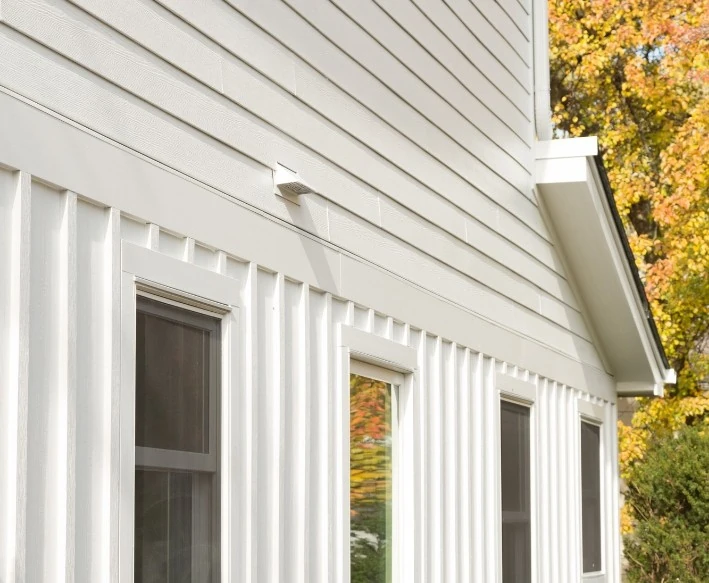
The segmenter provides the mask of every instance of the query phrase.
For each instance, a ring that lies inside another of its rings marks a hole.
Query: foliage
[[[350,380],[350,516],[351,583],[377,583],[387,581],[390,568],[390,543],[391,513],[392,429],[391,388],[385,383],[353,374]]]
[[[709,427],[685,427],[672,438],[653,438],[643,463],[635,466],[631,472],[630,486],[626,496],[626,504],[632,507],[636,522],[633,533],[625,536],[625,552],[629,562],[628,581],[632,583],[645,583],[675,581],[702,583],[709,580]]]
[[[701,381],[709,379],[709,173],[709,23],[709,0],[556,0],[550,3],[551,83],[554,122],[557,133],[573,136],[597,135],[604,162],[670,363],[678,374],[678,385],[666,388],[667,399],[642,400],[630,426],[619,424],[621,474],[633,485],[633,471],[641,466],[651,438],[667,438],[684,425],[700,423],[709,417],[709,396],[702,391]],[[623,528],[627,533],[633,525],[632,508],[624,507]]]
[[[625,222],[668,357],[680,378],[673,396],[696,395],[699,381],[709,373],[709,358],[699,349],[709,330],[709,186],[709,84],[709,0],[557,0],[550,4],[550,21],[553,118],[556,130],[573,136],[597,135],[619,210]]]

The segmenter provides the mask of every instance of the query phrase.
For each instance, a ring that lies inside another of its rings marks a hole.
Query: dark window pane
[[[531,581],[530,455],[530,408],[502,401],[501,406],[501,449],[502,545],[503,583],[527,583]]]
[[[137,303],[136,328],[136,449],[150,448],[151,467],[137,466],[135,472],[135,553],[134,578],[136,583],[217,583],[219,576],[219,467],[218,463],[219,339],[220,319],[139,296]],[[211,471],[203,471],[205,467],[215,468]]]
[[[392,502],[392,414],[391,385],[383,382],[356,375],[351,375],[350,384],[350,523],[351,583],[391,583]]]
[[[135,582],[154,583],[167,581],[168,563],[167,535],[168,523],[168,482],[169,474],[165,472],[144,471],[136,470],[135,505]]]
[[[601,530],[601,523],[600,458],[600,427],[589,423],[581,422],[581,429],[582,498],[583,573],[600,571],[602,567]]]
[[[209,412],[210,330],[197,325],[200,318],[198,314],[149,300],[140,297],[136,323],[136,446],[204,453],[209,452]],[[212,319],[204,316],[205,327],[209,326]],[[196,323],[188,324],[181,320]]]
[[[135,512],[135,565],[134,570],[136,583],[187,583],[212,581],[211,574],[213,554],[218,550],[211,545],[211,499],[213,474],[201,474],[194,472],[176,472],[136,469]]]

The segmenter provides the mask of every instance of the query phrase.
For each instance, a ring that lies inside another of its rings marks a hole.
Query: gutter
[[[534,113],[536,134],[539,141],[547,141],[552,139],[553,135],[551,116],[550,93],[550,72],[549,49],[548,18],[548,7],[547,0],[533,0],[533,42],[534,76]]]
[[[533,0],[533,45],[534,119],[538,147],[541,142],[553,141],[553,128],[551,117],[550,67],[549,49],[548,0]],[[596,153],[593,157],[602,185],[604,194],[630,270],[632,279],[637,292],[646,326],[652,337],[657,356],[664,367],[663,375],[665,383],[676,383],[676,376],[669,364],[647,297],[622,221],[619,215],[607,175],[600,156]],[[539,159],[539,150],[536,155]]]
[[[607,200],[616,229],[620,239],[622,248],[626,257],[641,304],[646,322],[653,338],[663,365],[667,369],[671,369],[647,298],[644,285],[640,277],[634,255],[630,247],[626,232],[617,208],[606,170],[600,154],[593,157],[603,188],[603,192]]]

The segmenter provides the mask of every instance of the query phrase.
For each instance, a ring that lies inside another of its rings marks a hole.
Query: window
[[[530,427],[530,408],[503,400],[500,407],[501,451],[502,536],[502,570],[504,583],[531,583],[531,530]]]
[[[377,368],[358,363],[352,363],[353,373],[350,378],[350,583],[391,583],[393,579],[393,528],[395,448],[397,416],[396,385],[389,381],[398,376]]]
[[[216,583],[219,579],[219,435],[218,419],[219,391],[220,319],[164,301],[139,296],[136,301],[135,408],[135,464],[134,579],[136,583]]]
[[[583,573],[602,571],[601,497],[600,452],[600,426],[586,421],[581,421],[581,465],[582,499],[582,533],[583,555]]]

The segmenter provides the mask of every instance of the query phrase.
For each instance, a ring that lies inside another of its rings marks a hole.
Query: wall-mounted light
[[[298,196],[312,192],[312,188],[299,177],[298,173],[277,162],[274,172],[274,193],[284,197],[294,203],[298,204]]]

